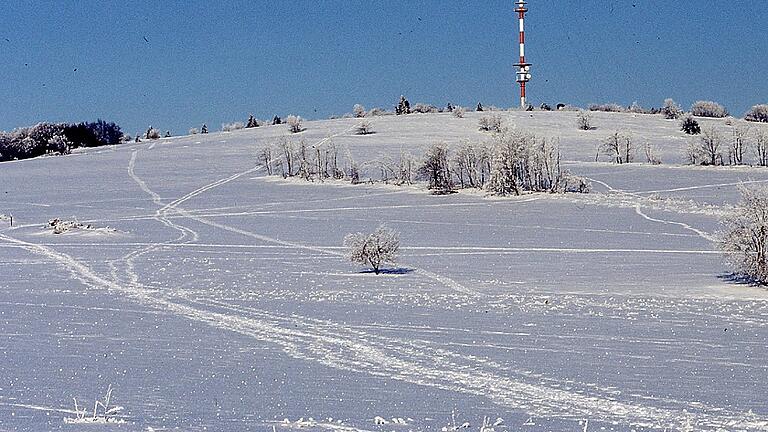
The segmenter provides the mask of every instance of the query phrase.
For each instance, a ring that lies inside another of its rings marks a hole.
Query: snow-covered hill
[[[731,282],[714,243],[719,219],[737,199],[739,182],[768,182],[768,169],[681,166],[688,139],[675,121],[647,115],[592,113],[594,130],[578,131],[574,112],[529,112],[469,113],[462,119],[447,113],[370,118],[374,135],[354,135],[357,118],[305,122],[306,131],[289,137],[311,146],[332,143],[360,164],[406,152],[419,156],[433,143],[489,140],[477,127],[480,116],[498,114],[508,126],[559,139],[565,167],[592,181],[595,193],[491,198],[476,190],[435,197],[419,186],[305,182],[266,176],[256,156],[259,148],[289,135],[284,125],[167,139],[82,151],[69,155],[0,164],[0,213],[14,215],[14,226],[0,229],[0,430],[79,430],[61,419],[73,416],[70,400],[95,400],[111,383],[114,403],[124,407],[122,430],[251,430],[303,428],[313,430],[438,430],[467,422],[479,430],[484,416],[504,419],[495,430],[575,430],[603,428],[610,430],[768,430],[764,391],[768,382],[768,292]],[[376,276],[345,260],[341,241],[346,233],[373,230],[382,222],[402,233],[401,259],[394,271]],[[631,134],[638,145],[651,144],[664,164],[616,165],[595,157],[598,143],[615,130]],[[77,220],[84,225],[55,236],[48,220]],[[733,127],[724,120],[701,120],[703,127],[715,123],[727,137]]]

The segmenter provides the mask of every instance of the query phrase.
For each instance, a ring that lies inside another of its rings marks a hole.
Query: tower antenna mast
[[[528,105],[526,97],[526,83],[531,80],[530,68],[531,64],[527,63],[525,57],[525,28],[524,24],[525,18],[525,14],[528,12],[526,0],[517,0],[515,12],[518,12],[519,22],[519,49],[520,51],[519,62],[514,65],[517,69],[516,76],[516,80],[520,87],[520,105],[522,109],[526,109]]]

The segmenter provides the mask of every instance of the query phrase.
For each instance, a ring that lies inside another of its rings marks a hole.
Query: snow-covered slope
[[[308,183],[265,176],[256,156],[258,149],[287,135],[285,125],[184,137],[77,152],[73,155],[0,164],[0,213],[14,214],[14,227],[0,229],[0,430],[86,430],[96,426],[64,423],[63,417],[74,417],[70,401],[96,400],[111,383],[114,402],[125,408],[121,430],[251,430],[303,428],[313,430],[437,430],[466,422],[478,430],[484,416],[504,419],[495,430],[575,430],[603,428],[610,430],[768,430],[764,392],[768,381],[768,297],[765,290],[730,282],[713,241],[719,219],[737,199],[739,182],[768,182],[768,170],[753,168],[707,168],[679,166],[687,140],[676,123],[657,116],[593,113],[594,131],[578,131],[573,112],[502,112],[505,125],[560,139],[565,164],[573,172],[591,179],[596,193],[585,195],[531,195],[496,200],[475,192],[433,197],[420,188],[376,184]],[[408,152],[419,156],[431,143],[489,139],[476,128],[481,112],[460,119],[447,114],[371,118],[374,135],[354,135],[355,118],[310,122],[299,136],[310,146],[331,140],[360,163]],[[402,233],[402,257],[395,270],[377,277],[344,260],[341,242],[346,233],[372,230],[383,222]],[[638,143],[651,142],[665,165],[594,163],[597,143],[614,131],[630,132]],[[55,217],[91,225],[55,236],[46,224]],[[717,123],[727,135],[725,120],[703,120]]]

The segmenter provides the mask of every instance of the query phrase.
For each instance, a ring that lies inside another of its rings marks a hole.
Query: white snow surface
[[[505,124],[559,139],[566,167],[592,180],[595,192],[587,195],[537,194],[495,199],[476,191],[433,197],[421,185],[402,187],[381,184],[309,183],[266,176],[255,155],[260,146],[288,135],[284,125],[76,151],[73,155],[0,163],[0,213],[14,216],[14,225],[0,228],[0,431],[77,430],[279,430],[294,429],[351,431],[480,429],[484,418],[503,418],[494,430],[607,430],[768,430],[768,290],[731,281],[716,247],[718,219],[738,201],[738,184],[768,182],[768,170],[750,167],[710,168],[680,166],[686,141],[676,122],[649,115],[593,113],[594,131],[577,131],[574,112],[500,112]],[[292,137],[320,147],[332,141],[362,164],[406,151],[419,156],[431,143],[489,139],[476,129],[481,113],[468,113],[463,120],[444,113],[370,118],[374,135],[354,136],[355,118],[305,122],[306,131]],[[377,276],[345,260],[341,245],[345,233],[374,230],[381,222],[401,232],[401,259],[392,271]],[[637,142],[651,141],[665,165],[618,165],[594,161],[598,141],[615,130],[631,132]],[[114,402],[124,407],[119,426],[65,422],[72,398],[91,400],[112,384]],[[51,235],[45,225],[52,218],[73,219],[96,228],[91,233]],[[725,120],[702,120],[715,123],[728,135]],[[116,232],[100,234],[103,226]]]

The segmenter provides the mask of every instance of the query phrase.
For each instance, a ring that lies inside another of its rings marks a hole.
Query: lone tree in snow
[[[208,133],[208,129],[206,124],[203,124],[201,128],[201,134],[206,134]]]
[[[410,104],[408,100],[403,96],[401,94],[401,97],[395,110],[396,115],[402,115],[409,114],[411,113]]]
[[[292,133],[298,133],[304,131],[303,120],[300,116],[291,115],[287,117],[286,122],[289,127],[289,131]]]
[[[725,228],[720,243],[721,248],[726,254],[726,261],[731,267],[735,274],[746,278],[755,283],[768,284],[768,187],[763,186],[747,188],[743,186],[740,188],[742,200],[733,214],[721,221]]]
[[[347,250],[347,257],[353,262],[360,263],[364,265],[370,265],[375,273],[379,274],[382,263],[394,263],[400,246],[399,233],[381,224],[372,234],[357,233],[349,234],[344,238],[344,245]]]

